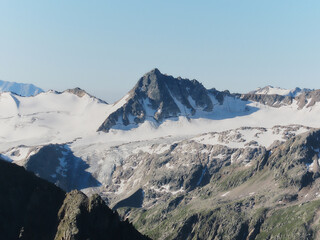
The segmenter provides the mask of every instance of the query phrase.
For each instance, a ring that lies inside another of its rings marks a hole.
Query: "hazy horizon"
[[[126,95],[125,94],[131,90],[134,86],[133,84],[132,87],[123,95],[119,96],[110,100],[109,101],[104,98],[105,97],[107,96],[101,95],[103,96],[96,95],[91,92],[88,91],[84,88],[79,87],[84,90],[91,95],[92,95],[101,99],[109,103],[110,104],[116,102]],[[236,91],[231,91],[232,94],[233,93],[248,93],[251,91],[257,90],[259,88],[263,88],[269,86],[277,88],[282,88],[278,86],[268,85],[264,85],[266,86],[259,86],[251,89],[247,89],[249,90],[244,92]],[[34,85],[36,87],[40,88],[46,92],[52,90],[61,92],[67,90],[67,88],[58,90],[56,89],[46,89],[36,85],[30,82],[29,83],[25,82],[14,82],[12,83],[30,84]],[[208,89],[215,88],[214,86],[204,86]],[[161,69],[159,69],[161,73],[166,75],[170,75],[171,74],[161,72]],[[230,91],[229,89],[216,89],[220,91],[228,90]],[[295,86],[302,89],[304,87],[302,86]],[[172,76],[176,78],[181,77],[179,76]],[[76,88],[80,86],[75,86],[71,88]],[[186,79],[192,80],[194,79],[187,78],[186,76]],[[0,79],[0,81],[4,81],[6,80]],[[196,79],[198,81],[201,83],[203,83],[202,82]],[[284,88],[282,89],[287,89],[289,88]],[[290,89],[288,90],[294,90],[292,89],[294,88]],[[139,80],[138,78],[137,81]]]

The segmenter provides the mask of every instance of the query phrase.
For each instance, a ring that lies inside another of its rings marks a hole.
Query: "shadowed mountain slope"
[[[33,174],[14,164],[0,160],[0,222],[1,239],[11,240],[12,239],[30,239],[34,240],[41,239],[54,239],[58,240],[67,239],[149,239],[142,235],[128,222],[121,222],[116,212],[113,212],[97,194],[89,198],[79,191],[73,191],[66,194],[63,190],[48,182],[37,177]]]

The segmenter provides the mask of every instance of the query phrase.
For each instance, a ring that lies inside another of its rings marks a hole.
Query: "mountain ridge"
[[[301,89],[302,88],[297,87],[291,90],[278,87],[274,87],[270,85],[268,85],[266,86],[253,91],[250,91],[249,94],[258,94],[275,95],[288,96],[292,97],[296,97],[302,93],[313,91],[315,89],[309,89],[305,88]]]
[[[146,121],[152,122],[156,127],[168,119],[176,119],[182,116],[188,118],[215,118],[217,108],[221,112],[229,113],[236,112],[240,114],[248,114],[255,109],[249,106],[252,102],[257,102],[272,107],[290,106],[297,101],[298,109],[307,108],[313,106],[316,102],[320,102],[319,91],[315,90],[296,88],[292,90],[288,90],[269,86],[244,94],[232,93],[228,91],[219,91],[214,88],[210,89],[206,89],[201,83],[195,80],[184,79],[180,77],[176,78],[172,76],[160,73],[159,69],[155,68],[141,77],[132,89],[124,97],[114,104],[109,114],[101,125],[96,131],[108,132],[112,129],[128,130],[137,127]],[[230,108],[232,104],[236,106]]]

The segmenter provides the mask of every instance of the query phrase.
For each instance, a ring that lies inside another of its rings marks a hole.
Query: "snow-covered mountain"
[[[189,119],[202,118],[219,118],[229,114],[249,112],[255,110],[247,105],[249,103],[239,99],[226,92],[220,92],[214,89],[208,90],[200,83],[196,80],[177,78],[163,74],[157,69],[153,69],[142,77],[131,91],[118,102],[114,104],[109,115],[98,130],[107,132],[111,129],[131,129],[146,121],[153,123],[157,126],[162,123],[167,119],[176,119],[180,117],[185,117]]]
[[[307,88],[302,89],[297,87],[293,89],[287,89],[276,87],[274,87],[269,85],[262,88],[257,88],[259,89],[250,92],[250,94],[260,94],[271,95],[275,95],[286,96],[295,97],[301,94],[302,93],[304,93],[312,91],[311,89],[305,89]]]
[[[2,126],[0,130],[0,136],[1,140],[0,149],[21,144],[36,145],[61,142],[67,142],[86,135],[89,133],[95,133],[97,129],[101,124],[108,113],[109,105],[99,99],[93,97],[80,89],[76,88],[60,92],[53,91],[43,92],[35,96],[29,97],[24,97],[8,92],[0,93],[0,122]]]
[[[184,118],[189,121],[202,119],[219,120],[250,115],[268,106],[275,108],[283,107],[287,107],[300,109],[313,107],[316,103],[320,102],[320,90],[303,89],[297,88],[293,90],[287,90],[268,86],[262,89],[245,94],[232,94],[226,90],[222,92],[215,89],[206,89],[202,84],[195,80],[176,78],[163,74],[156,68],[142,76],[131,91],[121,99],[113,105],[105,120],[99,128],[98,131],[108,132],[112,129],[128,130],[139,126],[146,122],[157,128],[167,121],[176,121],[179,119]],[[253,103],[261,103],[259,106]]]
[[[21,83],[11,82],[0,80],[0,92],[11,92],[21,96],[25,96],[27,97],[36,95],[42,92],[44,92],[42,89],[32,84]]]

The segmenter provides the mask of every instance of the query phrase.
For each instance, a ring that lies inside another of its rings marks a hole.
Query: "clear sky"
[[[206,88],[228,89],[233,92],[244,92],[268,85],[290,88],[298,87],[320,88],[320,0],[314,0],[141,0],[124,0],[120,1],[96,0],[56,0],[52,1],[34,0],[0,0],[0,80],[32,83],[47,90],[52,89],[60,91],[78,86],[109,102],[117,100],[130,90],[143,74],[156,67],[163,73],[199,80]]]

